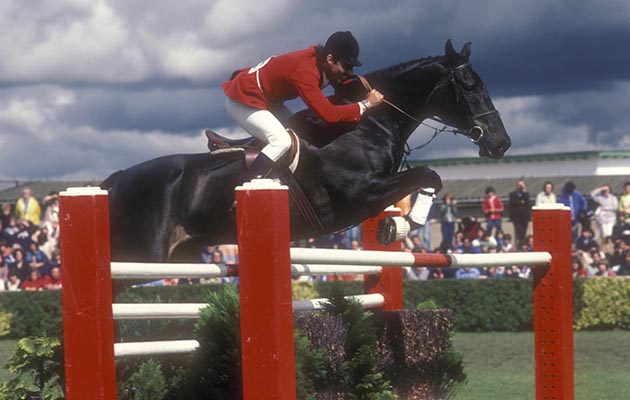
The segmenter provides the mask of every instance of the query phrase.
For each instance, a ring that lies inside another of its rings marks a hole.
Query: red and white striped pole
[[[559,204],[542,207],[534,207],[533,215],[534,251],[545,251],[551,253],[551,261],[548,268],[538,267],[533,269],[534,283],[534,317],[536,380],[536,398],[540,400],[545,399],[555,399],[572,400],[574,396],[573,314],[572,277],[572,242],[570,209]]]
[[[246,183],[236,189],[237,213],[237,227],[239,250],[241,343],[242,348],[243,398],[247,400],[296,400],[295,366],[291,278],[289,208],[287,187],[271,180],[263,179]]]
[[[382,294],[385,300],[382,309],[386,311],[399,310],[403,309],[403,278],[402,267],[391,267],[389,268],[383,268],[380,274],[366,276],[364,280],[364,292],[367,294]],[[394,207],[390,207],[374,218],[369,219],[363,222],[363,249],[368,250],[391,251],[401,252],[401,241],[396,241],[388,245],[383,245],[378,242],[377,237],[378,222],[388,216],[400,216],[400,209]]]
[[[95,188],[71,188],[60,194],[60,234],[62,292],[66,396],[67,400],[83,400],[87,399],[108,400],[116,400],[116,381],[114,347],[114,329],[112,313],[112,290],[110,268],[110,241],[108,196],[106,191]]]

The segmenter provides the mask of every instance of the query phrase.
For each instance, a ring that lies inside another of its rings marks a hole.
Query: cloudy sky
[[[210,128],[226,132],[236,130],[226,114],[220,85],[234,69],[255,64],[271,55],[322,43],[335,30],[351,30],[361,43],[362,73],[423,56],[443,54],[445,41],[451,37],[458,50],[467,41],[473,42],[471,61],[483,78],[514,142],[509,154],[618,149],[630,150],[630,2],[626,0],[493,0],[481,1],[459,0],[353,0],[347,1],[247,0],[0,0],[0,179],[100,179],[114,171],[160,155],[206,151],[201,129]],[[447,135],[436,140],[428,149],[415,153],[416,158],[437,158],[476,155],[476,150],[464,138]],[[413,143],[419,143],[431,134],[425,127],[414,134]]]

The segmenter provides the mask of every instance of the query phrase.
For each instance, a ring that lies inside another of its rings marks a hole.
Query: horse
[[[464,134],[479,147],[479,156],[500,158],[510,146],[510,138],[482,80],[469,62],[471,43],[466,43],[458,53],[449,39],[445,46],[445,55],[421,58],[401,63],[366,75],[366,79],[396,107],[381,105],[368,110],[358,125],[324,126],[308,109],[297,113],[285,123],[300,135],[299,164],[293,174],[321,223],[319,230],[308,224],[294,203],[290,204],[290,228],[292,241],[340,231],[375,216],[388,206],[422,188],[432,188],[437,192],[443,187],[439,175],[425,165],[400,171],[407,140],[424,119],[434,117]],[[243,152],[208,153],[169,155],[150,160],[113,174],[100,185],[109,192],[110,212],[111,254],[114,261],[174,262],[197,261],[202,244],[236,243],[235,213],[232,207],[235,197],[234,188],[242,183],[242,177],[246,169]],[[366,91],[350,83],[333,97],[347,102],[361,99]]]

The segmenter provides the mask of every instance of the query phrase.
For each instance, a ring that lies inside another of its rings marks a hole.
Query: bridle
[[[481,126],[475,124],[475,120],[495,114],[499,114],[499,111],[494,108],[483,113],[473,114],[470,104],[467,102],[463,87],[458,81],[455,72],[472,65],[468,62],[455,67],[451,66],[445,69],[443,76],[434,87],[425,101],[425,106],[429,103],[435,93],[441,88],[449,84],[453,87],[457,103],[460,104],[471,127],[466,132],[455,128],[449,129],[446,128],[447,123],[436,117],[430,117],[428,118],[445,125],[444,127],[439,129],[427,124],[399,107],[387,99],[383,99],[383,102],[408,118],[420,124],[428,127],[434,130],[433,136],[423,144],[412,148],[405,142],[406,149],[405,152],[408,155],[412,152],[428,145],[441,133],[446,131],[455,134],[460,134],[468,137],[471,142],[477,144],[483,139],[485,132]],[[363,85],[368,92],[373,89],[365,77],[357,75],[356,77]]]
[[[456,77],[456,71],[472,66],[469,62],[467,62],[456,67],[448,67],[445,72],[443,77],[432,90],[426,100],[424,105],[428,104],[432,97],[438,89],[450,83],[454,91],[457,103],[461,105],[471,127],[467,132],[464,132],[473,143],[477,144],[483,137],[485,132],[484,132],[483,128],[475,124],[475,120],[494,114],[499,114],[498,110],[494,109],[482,113],[474,114],[468,101],[466,101],[466,96],[461,84],[458,81]],[[441,123],[445,122],[435,118],[431,118]],[[459,129],[456,133],[463,133]],[[478,132],[478,134],[474,136],[473,132]]]

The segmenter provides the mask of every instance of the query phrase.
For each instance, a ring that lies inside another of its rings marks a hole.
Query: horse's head
[[[484,157],[501,158],[510,146],[511,142],[498,112],[495,108],[484,83],[472,67],[469,61],[471,42],[464,45],[460,53],[455,52],[450,39],[446,43],[446,53],[445,60],[437,65],[443,75],[432,90],[427,99],[427,105],[430,110],[445,123],[452,126],[465,133],[471,141],[479,146],[479,154]]]

